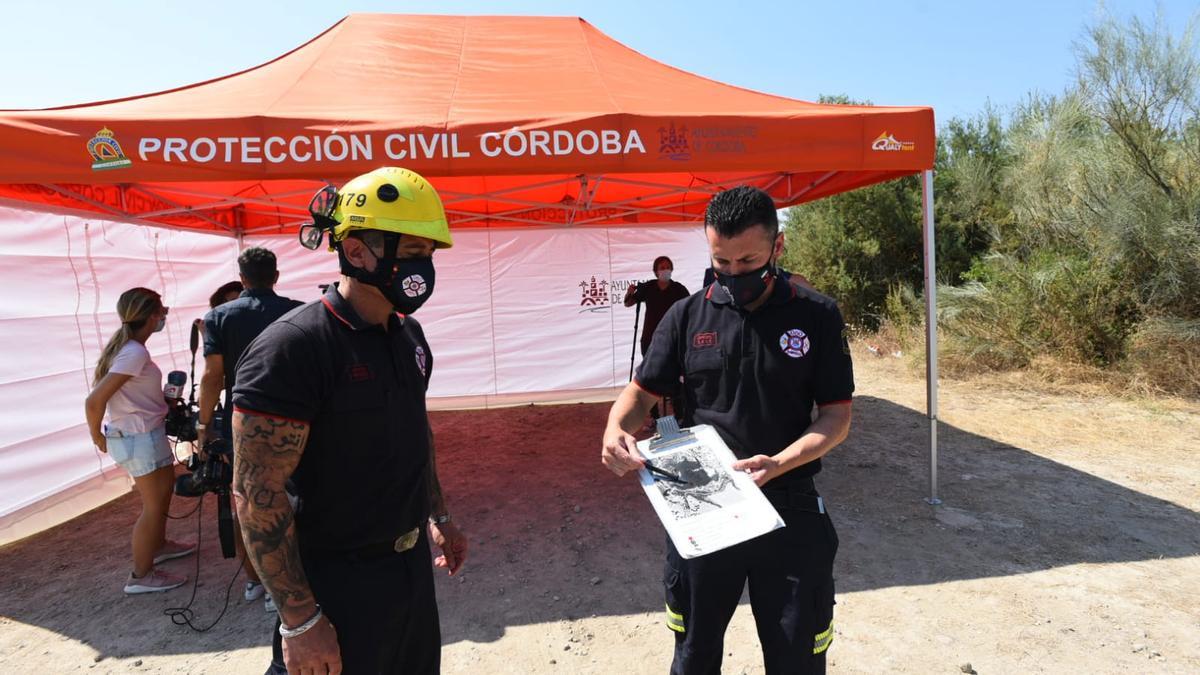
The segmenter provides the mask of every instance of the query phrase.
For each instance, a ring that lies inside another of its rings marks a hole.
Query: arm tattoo
[[[445,502],[437,472],[434,439],[431,427],[428,434],[429,449],[429,458],[427,479],[430,499],[430,508],[431,514],[438,515],[446,514],[447,510]]]
[[[236,412],[233,418],[234,462],[234,493],[237,512],[248,556],[278,606],[285,625],[294,625],[307,619],[313,610],[314,599],[301,563],[292,509],[285,494],[285,483],[300,461],[308,435],[308,424]]]

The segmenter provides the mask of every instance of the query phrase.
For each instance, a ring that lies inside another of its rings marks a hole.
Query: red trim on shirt
[[[329,301],[325,297],[321,297],[321,302],[329,312],[347,326],[352,329],[356,328],[347,319],[343,317],[337,312]]]
[[[712,295],[713,287],[716,284],[711,284],[708,288],[706,292],[705,297],[706,300],[710,300]]]
[[[640,389],[649,394],[657,398],[664,398],[665,395],[655,392],[649,389],[641,383],[635,378],[631,382]]]
[[[823,407],[837,405],[848,405],[852,403],[852,399],[844,399],[840,400],[818,403],[818,407]]]
[[[308,425],[310,421],[292,418],[274,414],[266,413],[240,407],[241,406],[234,406],[234,411],[247,415],[251,415],[263,417],[271,419]]]

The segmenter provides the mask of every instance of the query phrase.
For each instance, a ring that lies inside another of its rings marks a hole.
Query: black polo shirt
[[[674,304],[688,297],[689,293],[683,285],[675,281],[670,281],[666,288],[660,288],[656,280],[637,284],[633,297],[634,301],[645,303],[645,320],[641,336],[641,341],[644,346],[650,341],[657,327],[669,308]]]
[[[759,454],[774,455],[801,437],[810,424],[812,404],[825,405],[850,401],[854,388],[852,366],[842,317],[834,301],[820,294],[777,280],[767,301],[752,313],[735,308],[722,288],[715,284],[674,305],[666,314],[637,373],[635,383],[657,396],[674,390],[681,375],[691,417],[685,424],[712,424],[739,459]],[[820,471],[820,459],[797,468],[771,483],[781,485],[789,480],[811,476]]]
[[[222,355],[223,361],[226,406],[231,402],[237,362],[250,343],[270,324],[302,303],[296,300],[280,296],[270,289],[246,289],[235,299],[210,310],[204,317],[204,331],[203,356]],[[222,421],[222,438],[229,439],[231,435],[231,415],[225,414]]]
[[[389,316],[388,330],[365,322],[332,284],[320,300],[306,304],[270,325],[248,348],[238,364],[233,399],[235,409],[243,413],[308,422],[310,428],[307,445],[291,480],[302,502],[295,518],[300,544],[303,550],[340,551],[391,541],[415,527],[422,526],[430,514],[426,473],[430,454],[425,396],[432,368],[432,356],[419,323],[411,317]]]

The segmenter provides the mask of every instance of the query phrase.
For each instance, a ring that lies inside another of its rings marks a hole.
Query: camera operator
[[[276,256],[268,249],[253,246],[242,252],[238,259],[241,293],[234,300],[218,302],[206,315],[203,324],[205,371],[201,380],[197,432],[198,447],[204,450],[231,449],[230,441],[232,437],[228,407],[235,380],[236,365],[242,354],[253,339],[275,320],[302,303],[277,295],[273,288],[278,279]],[[244,558],[244,567],[248,580],[245,585],[244,599],[252,601],[264,596],[265,591],[250,561],[245,557],[242,536],[237,531],[235,538],[237,553]],[[220,428],[210,428],[223,390],[226,413],[219,416]],[[217,300],[222,290],[228,293],[235,282],[221,287],[212,299]],[[265,603],[268,613],[276,610],[268,594]]]
[[[166,591],[183,585],[188,578],[154,568],[161,562],[193,553],[197,546],[165,540],[165,532],[174,479],[174,458],[166,436],[164,421],[168,408],[163,392],[161,371],[151,358],[145,344],[151,334],[163,330],[168,311],[157,292],[143,288],[133,288],[122,293],[117,302],[117,312],[122,324],[107,343],[95,368],[93,389],[85,400],[85,415],[93,442],[101,452],[110,453],[114,461],[130,474],[142,502],[142,510],[133,529],[132,540],[133,569],[124,587],[125,594],[135,594]],[[101,429],[101,421],[106,415],[107,423]]]

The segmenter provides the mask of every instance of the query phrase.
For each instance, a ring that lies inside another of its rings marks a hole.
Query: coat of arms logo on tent
[[[581,296],[580,306],[585,308],[580,311],[596,311],[610,308],[610,303],[609,282],[602,279],[598,281],[595,276],[592,276],[590,282],[584,280],[578,284],[581,289],[582,298]]]
[[[104,170],[128,167],[133,163],[124,155],[122,149],[113,132],[106,127],[100,130],[87,144],[88,151],[94,160],[92,170]]]
[[[688,136],[688,126],[682,125],[678,129],[672,121],[668,127],[660,127],[658,131],[660,138],[659,155],[672,160],[683,161],[691,159],[690,147]]]

